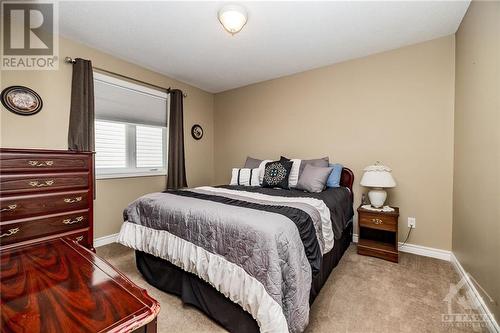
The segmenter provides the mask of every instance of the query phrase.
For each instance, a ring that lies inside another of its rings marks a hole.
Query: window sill
[[[122,173],[101,174],[96,174],[96,179],[98,180],[113,179],[128,178],[145,177],[162,176],[166,176],[168,174],[164,171],[160,171],[156,172],[138,173],[126,173],[120,174]]]

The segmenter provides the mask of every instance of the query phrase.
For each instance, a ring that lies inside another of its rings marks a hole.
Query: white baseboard
[[[400,247],[399,249],[400,251],[414,254],[438,259],[448,261],[450,261],[451,251],[428,247],[412,244],[408,244],[403,245],[399,242]]]
[[[451,251],[428,247],[412,244],[408,244],[403,245],[399,242],[400,247],[399,248],[400,251],[428,257],[436,258],[441,260],[450,261],[451,255]],[[358,235],[353,233],[353,242],[358,243]]]
[[[115,243],[118,238],[118,233],[114,234],[113,234],[101,237],[94,239],[94,246],[95,248],[99,247],[113,243]]]
[[[465,282],[465,286],[468,290],[469,294],[473,296],[473,300],[476,307],[481,309],[482,313],[486,314],[488,319],[486,323],[488,328],[490,332],[495,333],[500,333],[500,326],[496,321],[493,315],[487,306],[483,298],[477,289],[470,277],[460,263],[456,257],[452,252],[451,255],[451,262],[462,280],[463,278]]]

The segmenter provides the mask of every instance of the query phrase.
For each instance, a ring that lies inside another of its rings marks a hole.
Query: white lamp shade
[[[396,183],[391,173],[392,170],[389,167],[377,164],[366,167],[364,170],[365,171],[360,182],[361,186],[369,187],[384,188],[388,188],[395,187]]]

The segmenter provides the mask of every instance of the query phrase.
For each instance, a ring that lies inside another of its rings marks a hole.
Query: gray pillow
[[[251,157],[247,157],[244,167],[244,168],[248,168],[252,169],[259,168],[260,165],[263,160],[256,159]]]
[[[299,179],[306,165],[310,165],[318,167],[329,167],[329,160],[328,156],[323,158],[306,160],[302,160],[299,169]]]
[[[333,167],[317,167],[309,164],[304,167],[303,172],[297,184],[296,189],[298,189],[314,193],[323,191],[326,186],[327,180],[333,169]]]

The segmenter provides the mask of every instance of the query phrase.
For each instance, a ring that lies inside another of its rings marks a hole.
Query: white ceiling
[[[308,2],[237,2],[248,10],[248,22],[241,32],[232,37],[223,29],[217,18],[217,12],[226,2],[152,2],[93,1],[89,2],[60,2],[60,34],[75,40],[210,92],[218,92],[371,54],[452,34],[456,31],[469,5],[469,1]]]

